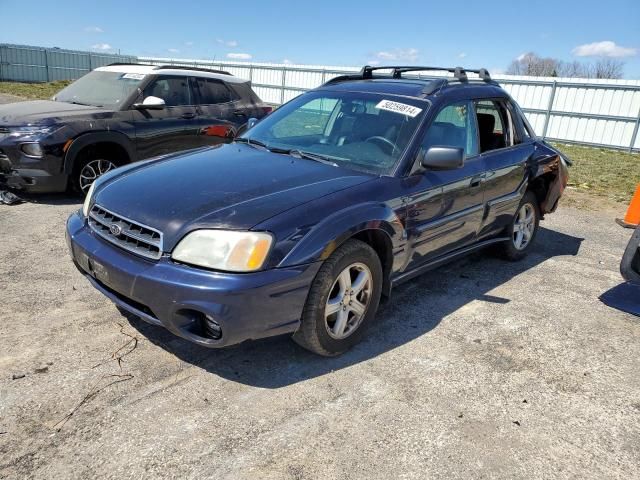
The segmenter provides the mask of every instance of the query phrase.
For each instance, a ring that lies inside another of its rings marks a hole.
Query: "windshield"
[[[407,147],[428,106],[426,102],[416,99],[358,92],[330,92],[316,91],[302,95],[278,109],[257,124],[241,137],[276,151],[294,151],[321,156],[340,166],[376,174],[389,174]]]
[[[140,83],[145,77],[143,74],[94,70],[77,80],[54,96],[53,100],[61,102],[73,103],[117,109],[138,87]]]

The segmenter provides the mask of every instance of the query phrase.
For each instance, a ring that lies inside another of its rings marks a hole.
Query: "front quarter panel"
[[[377,230],[383,232],[389,238],[394,253],[402,250],[406,237],[404,226],[406,211],[398,185],[398,179],[387,177],[381,177],[376,180],[343,190],[302,205],[274,217],[254,227],[255,230],[266,230],[275,234],[276,242],[269,257],[267,268],[283,267],[311,263],[324,260],[347,239],[364,230]]]

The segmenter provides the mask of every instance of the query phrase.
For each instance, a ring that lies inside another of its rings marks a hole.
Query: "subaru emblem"
[[[119,225],[115,223],[112,223],[109,227],[110,233],[114,235],[115,236],[119,236],[122,232],[122,227]]]

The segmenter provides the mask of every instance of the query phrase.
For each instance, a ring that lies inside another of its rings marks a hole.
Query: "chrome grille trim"
[[[91,229],[97,234],[106,240],[118,246],[123,249],[144,257],[156,260],[162,256],[163,248],[163,236],[161,232],[157,230],[114,213],[95,203],[91,209],[89,214],[88,223]],[[121,233],[117,234],[112,233],[111,228],[112,225],[116,225],[121,228]]]

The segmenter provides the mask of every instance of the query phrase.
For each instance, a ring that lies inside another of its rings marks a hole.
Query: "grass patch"
[[[71,81],[54,81],[56,82],[38,83],[1,82],[0,83],[0,94],[6,94],[21,97],[27,99],[48,99],[50,98],[62,89],[71,83]]]
[[[557,143],[553,144],[564,153],[573,161],[573,166],[569,170],[569,185],[581,191],[603,196],[618,202],[628,202],[632,197],[637,185],[640,181],[640,155],[611,149],[587,147]]]

